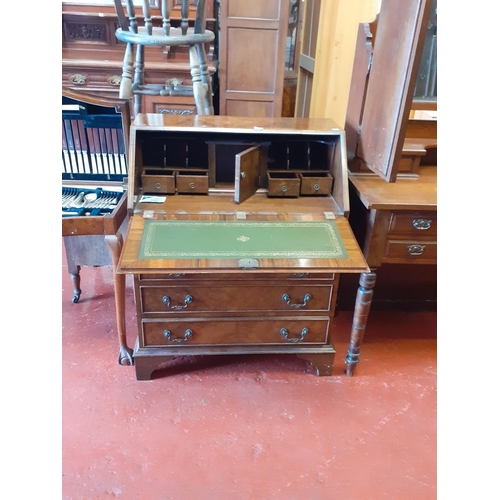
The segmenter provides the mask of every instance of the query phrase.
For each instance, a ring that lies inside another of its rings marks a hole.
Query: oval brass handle
[[[179,338],[175,339],[171,337],[171,332],[168,330],[164,330],[163,335],[171,342],[176,342],[178,343],[187,341],[189,337],[191,337],[193,333],[191,329],[186,329],[184,336],[184,338]]]
[[[408,253],[411,255],[415,256],[422,255],[424,251],[425,247],[426,246],[420,245],[409,245],[407,248]]]
[[[313,187],[315,191],[319,191],[320,190],[320,186],[317,184],[316,183]]]
[[[156,184],[155,182],[155,187],[156,189],[160,189],[161,187],[161,185],[158,181]]]
[[[311,294],[307,293],[304,295],[303,302],[302,304],[291,304],[290,301],[290,296],[286,293],[282,295],[282,299],[285,301],[288,306],[297,308],[306,306],[307,302],[312,298]]]
[[[281,189],[282,192],[286,192],[287,190],[287,186],[282,186]]]
[[[195,188],[195,184],[194,183],[190,183],[189,186],[192,190],[193,189]]]
[[[418,230],[427,230],[431,227],[432,221],[427,219],[416,219],[412,221],[412,226]]]
[[[162,302],[169,308],[174,310],[178,310],[186,308],[193,301],[193,297],[190,295],[186,295],[184,302],[184,305],[180,305],[174,306],[171,305],[170,299],[167,295],[162,298]]]
[[[299,342],[303,340],[305,336],[308,332],[308,328],[303,328],[301,332],[301,336],[296,338],[289,338],[288,336],[288,332],[286,328],[281,328],[280,332],[282,336],[284,336],[287,342]]]

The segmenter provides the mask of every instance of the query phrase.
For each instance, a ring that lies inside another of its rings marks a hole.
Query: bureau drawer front
[[[437,242],[421,241],[414,241],[392,240],[388,240],[384,261],[386,262],[412,264],[417,263],[428,264],[432,263],[433,264],[437,263]]]
[[[164,346],[217,345],[282,344],[326,344],[329,322],[327,317],[317,318],[302,317],[297,319],[288,317],[264,320],[254,319],[218,319],[214,320],[192,319],[169,321],[158,321],[142,320],[142,347]]]
[[[216,287],[185,284],[177,286],[146,286],[140,287],[141,308],[143,313],[160,313],[199,312],[222,311],[226,312],[237,311],[328,311],[330,307],[332,285],[303,285],[291,286],[287,284],[276,286],[259,286],[251,285],[239,286],[223,285]]]
[[[437,232],[437,217],[436,213],[426,212],[392,212],[389,228],[389,236],[404,235],[409,235],[418,236],[418,238],[436,238]]]
[[[139,281],[178,280],[240,280],[249,278],[263,280],[281,280],[285,279],[310,280],[323,279],[334,280],[334,273],[321,273],[307,272],[285,273],[268,273],[260,271],[256,272],[248,271],[241,273],[188,273],[181,272],[177,273],[153,274],[139,274]]]

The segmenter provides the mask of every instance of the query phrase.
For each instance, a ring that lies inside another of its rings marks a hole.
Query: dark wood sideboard
[[[62,87],[80,92],[88,92],[95,95],[110,96],[118,96],[125,44],[118,42],[115,37],[115,32],[118,27],[118,21],[112,0],[92,3],[62,2]],[[145,79],[147,83],[161,84],[169,81],[191,85],[188,48],[146,47]],[[170,95],[172,96],[143,96],[143,108],[145,112],[167,114],[197,114],[194,98],[190,96]],[[217,68],[216,52],[217,38],[207,49],[208,68],[213,80]],[[217,34],[217,27],[214,0],[207,0],[207,28]],[[176,0],[169,0],[172,23],[180,22],[180,2]],[[151,6],[153,23],[159,23],[161,19],[159,1]],[[191,4],[189,18],[194,21],[195,6]]]

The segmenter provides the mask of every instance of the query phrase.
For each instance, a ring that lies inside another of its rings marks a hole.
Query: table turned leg
[[[370,308],[373,296],[373,290],[376,279],[375,273],[371,272],[361,274],[356,300],[350,342],[346,359],[347,368],[346,369],[347,376],[352,377],[356,366],[359,361],[360,349],[364,334]]]
[[[118,361],[120,365],[125,365],[129,366],[134,364],[133,359],[133,350],[127,346],[125,318],[125,301],[126,275],[116,273],[121,250],[123,245],[123,238],[119,232],[115,235],[106,235],[105,240],[110,250],[112,256],[114,281],[115,297],[116,314],[119,348],[119,356]]]
[[[77,304],[79,300],[82,292],[80,285],[81,281],[80,274],[81,267],[77,264],[76,269],[70,269],[70,274],[73,286],[73,295],[72,302]]]

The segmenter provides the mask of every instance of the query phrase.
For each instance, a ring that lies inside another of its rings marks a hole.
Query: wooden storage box
[[[331,195],[333,183],[333,178],[329,172],[304,172],[299,174],[301,183],[300,186],[300,195]]]
[[[146,168],[141,175],[142,193],[174,194],[176,189],[175,186],[175,178],[174,171],[156,168]]]
[[[176,185],[178,193],[189,194],[208,194],[208,172],[203,170],[188,170],[184,171],[176,171]]]
[[[293,172],[267,172],[268,184],[268,197],[298,197],[300,193],[300,179],[297,173]]]

